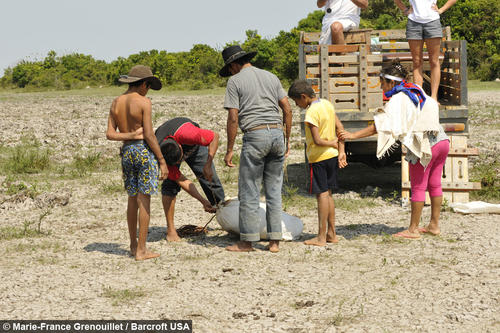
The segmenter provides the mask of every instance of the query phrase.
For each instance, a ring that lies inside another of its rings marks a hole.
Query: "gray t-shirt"
[[[244,131],[263,124],[281,124],[282,120],[279,109],[278,101],[287,96],[277,76],[271,73],[253,66],[242,69],[239,73],[230,77],[227,84],[224,104],[224,108],[229,109],[238,109],[238,121],[240,129]]]

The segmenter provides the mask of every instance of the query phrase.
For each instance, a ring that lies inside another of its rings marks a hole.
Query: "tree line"
[[[131,67],[137,64],[144,64],[150,66],[154,74],[171,89],[187,89],[194,90],[224,86],[227,79],[219,78],[218,71],[224,64],[219,50],[203,44],[196,44],[187,52],[168,52],[164,50],[150,50],[130,55],[126,58],[120,57],[110,63],[95,59],[90,55],[75,53],[64,55],[58,55],[51,50],[43,60],[23,60],[11,68],[6,69],[4,75],[0,80],[0,86],[7,88],[23,88],[72,89],[98,85],[117,85],[119,76],[128,72]],[[468,41],[468,61],[470,77],[483,80],[493,80],[500,76],[500,2],[485,0],[460,0],[440,18],[443,26],[450,25],[453,39],[463,39]],[[273,72],[286,84],[296,79],[298,74],[298,47],[300,31],[320,31],[323,11],[318,10],[311,13],[289,32],[281,31],[274,38],[262,38],[255,29],[246,31],[246,40],[241,44],[245,50],[258,52],[252,63],[256,66]],[[369,8],[362,11],[361,28],[386,29],[404,29],[406,24],[406,19],[395,5],[393,0],[371,0]],[[240,42],[235,41],[227,43],[224,47]],[[438,0],[440,6],[446,0]]]

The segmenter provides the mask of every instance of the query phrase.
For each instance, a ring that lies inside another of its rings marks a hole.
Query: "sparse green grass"
[[[328,323],[328,325],[339,326],[340,326],[354,322],[360,318],[364,315],[364,307],[362,303],[361,303],[359,308],[356,313],[357,314],[349,315],[345,315],[343,312],[343,307],[345,303],[345,299],[342,299],[339,304],[337,312]],[[353,304],[354,306],[354,301]]]
[[[0,152],[0,157],[5,157],[0,160],[1,169],[7,174],[29,174],[38,173],[49,168],[50,166],[50,152],[48,148],[41,148],[40,142],[35,138],[31,136],[21,138],[21,142],[17,145],[13,147],[6,147],[2,146]]]
[[[37,258],[37,261],[39,264],[44,266],[49,265],[54,265],[58,263],[58,259],[53,257],[49,257],[44,256]]]
[[[301,198],[297,195],[298,189],[295,185],[289,185],[291,186],[285,184],[284,187],[284,192],[282,196],[282,206],[284,211],[287,211],[290,206],[295,206],[296,204],[295,200],[301,200]]]
[[[399,243],[403,243],[404,241],[399,237],[394,237],[391,235],[383,232],[382,234],[381,243],[390,244]]]
[[[152,119],[152,123],[155,124],[156,124],[159,119],[166,116],[166,113],[164,112],[154,112]]]
[[[471,91],[483,91],[500,90],[500,82],[492,81],[491,81],[490,81],[468,80],[468,90]]]
[[[101,192],[105,194],[109,194],[120,193],[124,191],[124,189],[123,182],[109,182],[105,183],[101,183],[100,186]]]
[[[38,237],[45,236],[49,234],[49,232],[41,232],[41,223],[44,217],[50,213],[48,211],[41,214],[39,218],[38,225],[37,229],[32,228],[34,221],[26,221],[23,223],[23,227],[16,227],[10,226],[0,227],[0,240],[8,240],[17,239]]]
[[[362,226],[358,224],[349,224],[351,225],[347,225],[344,227],[348,230],[354,231],[362,228]]]
[[[133,289],[115,289],[108,287],[103,290],[102,296],[111,299],[113,306],[117,306],[129,303],[136,299],[144,297],[147,295],[145,291],[142,290],[137,287]]]
[[[26,184],[25,182],[18,180],[14,180],[16,179],[10,176],[3,181],[2,186],[5,190],[5,192],[8,196],[19,194],[23,194],[32,199],[33,199],[40,194],[40,190],[36,183],[30,184]]]
[[[99,171],[112,171],[120,169],[120,163],[119,159],[113,157],[111,158],[103,158],[100,152],[92,151],[83,156],[75,155],[71,164],[69,167],[69,172],[71,176],[76,178],[86,176],[94,172]],[[64,174],[67,168],[63,167],[60,171]]]
[[[35,243],[31,242],[27,243],[20,243],[16,244],[11,248],[8,249],[8,252],[22,253],[23,252],[37,252],[41,250],[45,252],[49,251],[55,253],[63,253],[68,251],[67,247],[59,242],[53,241],[44,240],[43,242],[39,243]]]
[[[359,212],[360,209],[376,207],[379,206],[379,202],[378,204],[373,198],[353,199],[349,199],[339,198],[335,200],[335,205],[336,209],[347,210],[345,211],[355,212]]]
[[[497,156],[493,161],[488,161],[488,159],[482,156],[479,162],[477,162],[471,170],[471,181],[481,182],[481,190],[470,192],[471,199],[492,202],[500,202],[500,180],[499,176],[500,172],[500,160]]]
[[[30,96],[39,95],[45,98],[58,98],[72,96],[87,96],[92,97],[115,96],[123,94],[127,90],[127,85],[123,85],[119,86],[103,86],[102,88],[94,87],[87,89],[59,90],[51,90],[30,88],[0,89],[0,98],[11,98],[17,95],[22,98],[22,95],[29,94]],[[225,87],[220,87],[211,89],[189,90],[175,90],[171,87],[167,86],[159,91],[149,90],[147,97],[162,96],[182,96],[205,95],[223,95],[225,92]]]

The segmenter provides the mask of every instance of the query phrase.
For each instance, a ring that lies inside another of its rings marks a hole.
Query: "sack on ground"
[[[456,212],[464,214],[485,213],[496,214],[500,214],[500,204],[493,204],[480,201],[472,201],[474,202],[462,203],[453,203],[449,206]]]
[[[230,201],[224,206],[218,208],[216,216],[218,222],[223,230],[239,235],[239,201],[236,199]],[[283,240],[290,240],[297,239],[303,231],[303,223],[299,218],[290,215],[282,211],[282,216],[281,220]],[[267,237],[266,214],[266,204],[261,202],[259,207],[260,223],[260,238],[265,240]]]

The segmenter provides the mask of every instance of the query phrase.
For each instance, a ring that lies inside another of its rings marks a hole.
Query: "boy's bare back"
[[[118,97],[113,101],[110,112],[120,132],[123,133],[135,132],[139,128],[143,127],[143,117],[144,111],[147,107],[151,108],[151,101],[146,97],[134,92],[126,93]]]

